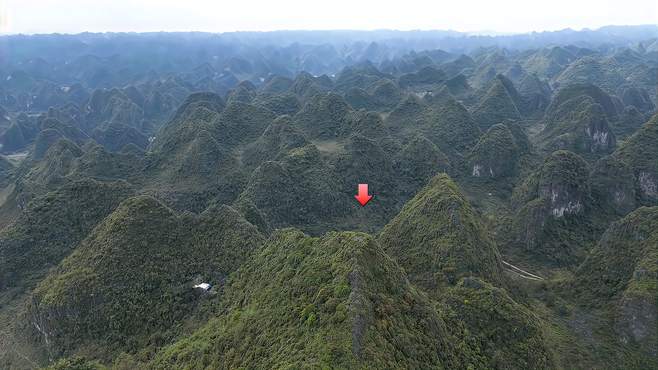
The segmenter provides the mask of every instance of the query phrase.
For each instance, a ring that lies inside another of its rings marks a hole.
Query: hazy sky
[[[321,1],[275,0],[265,1],[243,0],[189,0],[183,1],[157,0],[0,0],[0,33],[75,33],[85,31],[203,31],[220,32],[244,30],[317,29],[397,29],[401,30],[422,29],[450,29],[460,31],[526,32],[569,28],[597,28],[604,25],[658,24],[658,0],[600,0],[592,1],[570,0],[502,0],[480,1],[467,0],[433,1],[407,0],[389,1],[329,0]]]

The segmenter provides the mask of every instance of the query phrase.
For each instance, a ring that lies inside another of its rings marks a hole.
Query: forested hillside
[[[658,28],[649,26],[494,37],[471,37],[450,32],[290,32],[221,34],[185,33],[0,36],[0,185],[0,369],[256,369],[289,368],[576,369],[658,369]],[[358,184],[367,184],[372,198],[364,207],[354,199]]]

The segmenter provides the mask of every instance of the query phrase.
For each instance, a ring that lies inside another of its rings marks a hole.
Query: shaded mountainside
[[[549,151],[560,150],[571,150],[580,154],[590,157],[599,153],[607,154],[614,150],[616,143],[616,139],[600,105],[584,102],[577,106],[569,108],[581,113],[568,117],[556,124],[547,126],[543,133],[546,147]]]
[[[117,350],[133,351],[152,344],[154,333],[163,340],[181,330],[180,324],[198,302],[199,297],[194,295],[191,288],[194,283],[207,282],[220,286],[226,276],[241,264],[251,251],[262,243],[262,239],[254,227],[239,216],[237,212],[226,206],[209,209],[197,217],[186,215],[179,216],[153,198],[142,196],[126,200],[89,235],[74,252],[43,280],[35,290],[29,309],[29,318],[37,336],[44,342],[52,356],[94,346],[106,347],[108,355]]]
[[[581,157],[574,153],[566,151],[558,151],[551,154],[539,169],[525,179],[515,191],[513,198],[518,210],[505,231],[505,235],[507,247],[516,249],[516,253],[531,255],[535,259],[548,264],[572,264],[583,258],[590,242],[596,234],[596,228],[591,217],[591,192],[589,180],[589,166]]]
[[[478,142],[469,154],[469,168],[472,168],[471,176],[476,177],[485,177],[496,178],[513,176],[517,170],[517,163],[521,155],[519,146],[517,146],[515,137],[507,126],[503,124],[497,124],[490,127],[488,131],[480,137]]]
[[[103,183],[92,180],[82,180],[70,184],[31,201],[25,210],[15,222],[0,232],[0,251],[2,255],[0,268],[3,283],[0,287],[4,289],[22,286],[23,279],[33,279],[42,276],[49,267],[56,265],[74,249],[79,241],[83,239],[100,221],[114,210],[122,200],[131,195],[133,191],[126,182]]]
[[[519,109],[513,98],[513,93],[509,89],[510,85],[505,82],[501,76],[494,80],[494,82],[482,99],[478,106],[474,109],[472,113],[475,120],[484,131],[494,124],[501,123],[507,120],[519,120],[521,116]]]
[[[636,133],[623,143],[620,147],[613,155],[621,161],[630,166],[634,174],[636,189],[636,193],[641,203],[648,205],[655,204],[658,200],[658,193],[657,189],[658,179],[658,147],[656,143],[658,140],[658,114],[641,127]]]
[[[609,321],[617,343],[623,343],[641,354],[631,366],[639,368],[652,368],[658,365],[656,358],[656,352],[658,337],[656,331],[657,316],[658,272],[656,261],[658,257],[658,207],[641,207],[610,226],[587,259],[579,268],[576,275],[577,279],[573,283],[574,294],[582,296],[586,306],[603,308],[609,311]]]

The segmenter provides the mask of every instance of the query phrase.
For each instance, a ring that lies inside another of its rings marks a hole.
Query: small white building
[[[196,289],[201,289],[205,291],[209,291],[212,287],[212,285],[208,283],[199,283],[201,284],[194,285],[193,288]]]

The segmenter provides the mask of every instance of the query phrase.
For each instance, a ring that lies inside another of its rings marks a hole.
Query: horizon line
[[[107,35],[118,34],[156,34],[160,33],[179,34],[189,34],[196,33],[200,34],[219,35],[237,34],[242,33],[262,34],[273,33],[296,32],[360,32],[364,33],[387,32],[409,33],[414,32],[436,32],[460,34],[464,36],[479,37],[500,37],[562,32],[568,31],[577,32],[595,32],[605,28],[614,27],[654,27],[658,32],[658,24],[647,24],[610,24],[594,28],[584,27],[579,29],[570,27],[552,30],[539,30],[512,32],[505,32],[493,30],[465,31],[460,31],[452,29],[395,29],[391,28],[359,29],[340,28],[332,29],[286,29],[264,30],[244,30],[222,31],[184,30],[163,30],[141,31],[91,31],[69,32],[0,32],[0,37],[11,36],[41,36],[56,35],[73,36],[89,34]]]

